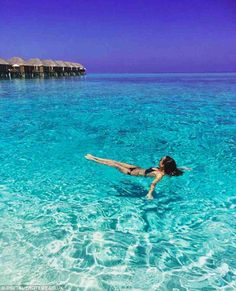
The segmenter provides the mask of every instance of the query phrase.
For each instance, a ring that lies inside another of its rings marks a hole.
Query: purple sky
[[[27,59],[33,57],[59,59],[80,62],[86,66],[89,72],[206,72],[236,71],[236,0],[103,0],[42,0],[38,1],[32,0],[0,0],[1,15],[0,20],[0,57],[7,58],[14,56],[21,56]]]

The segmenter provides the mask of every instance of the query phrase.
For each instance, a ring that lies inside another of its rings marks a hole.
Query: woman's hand
[[[146,197],[148,198],[146,199],[152,199],[154,198],[152,194],[154,190],[157,183],[162,179],[163,175],[162,174],[158,174],[160,175],[157,175],[153,182],[151,184],[150,188]]]
[[[147,199],[152,200],[154,198],[152,194],[153,193],[148,192],[147,196],[146,197]]]

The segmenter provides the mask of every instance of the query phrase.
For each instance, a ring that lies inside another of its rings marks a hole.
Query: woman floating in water
[[[182,168],[180,169],[178,168],[174,159],[168,156],[162,157],[159,163],[159,167],[153,167],[148,169],[144,169],[138,166],[133,165],[125,163],[118,162],[114,160],[99,158],[94,156],[88,153],[85,157],[86,159],[94,161],[98,163],[113,167],[117,169],[121,172],[125,174],[135,176],[152,177],[154,178],[153,182],[152,182],[148,193],[147,196],[148,199],[153,199],[153,195],[152,194],[156,185],[165,175],[170,176],[179,176],[183,174],[184,173],[181,169],[188,170],[192,170],[189,168]]]

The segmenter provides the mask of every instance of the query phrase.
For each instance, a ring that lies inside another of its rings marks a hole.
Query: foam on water
[[[236,289],[235,236],[236,178],[235,161],[235,136],[236,74],[173,74],[125,75],[91,75],[85,80],[75,79],[0,81],[0,178],[0,233],[1,237],[0,252],[0,284],[63,284],[72,290],[79,288],[98,290],[122,290],[129,287],[138,290],[216,290],[220,288]],[[179,165],[193,167],[181,177],[163,179],[157,187],[154,201],[147,201],[145,197],[150,183],[149,179],[126,176],[113,169],[83,159],[86,152],[146,167],[154,166],[164,154],[173,156]]]

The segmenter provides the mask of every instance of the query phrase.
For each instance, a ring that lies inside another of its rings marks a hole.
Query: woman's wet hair
[[[177,168],[177,167],[176,163],[174,159],[168,156],[166,156],[163,161],[164,170],[165,174],[166,174],[170,176],[179,176],[183,174],[184,172]]]

